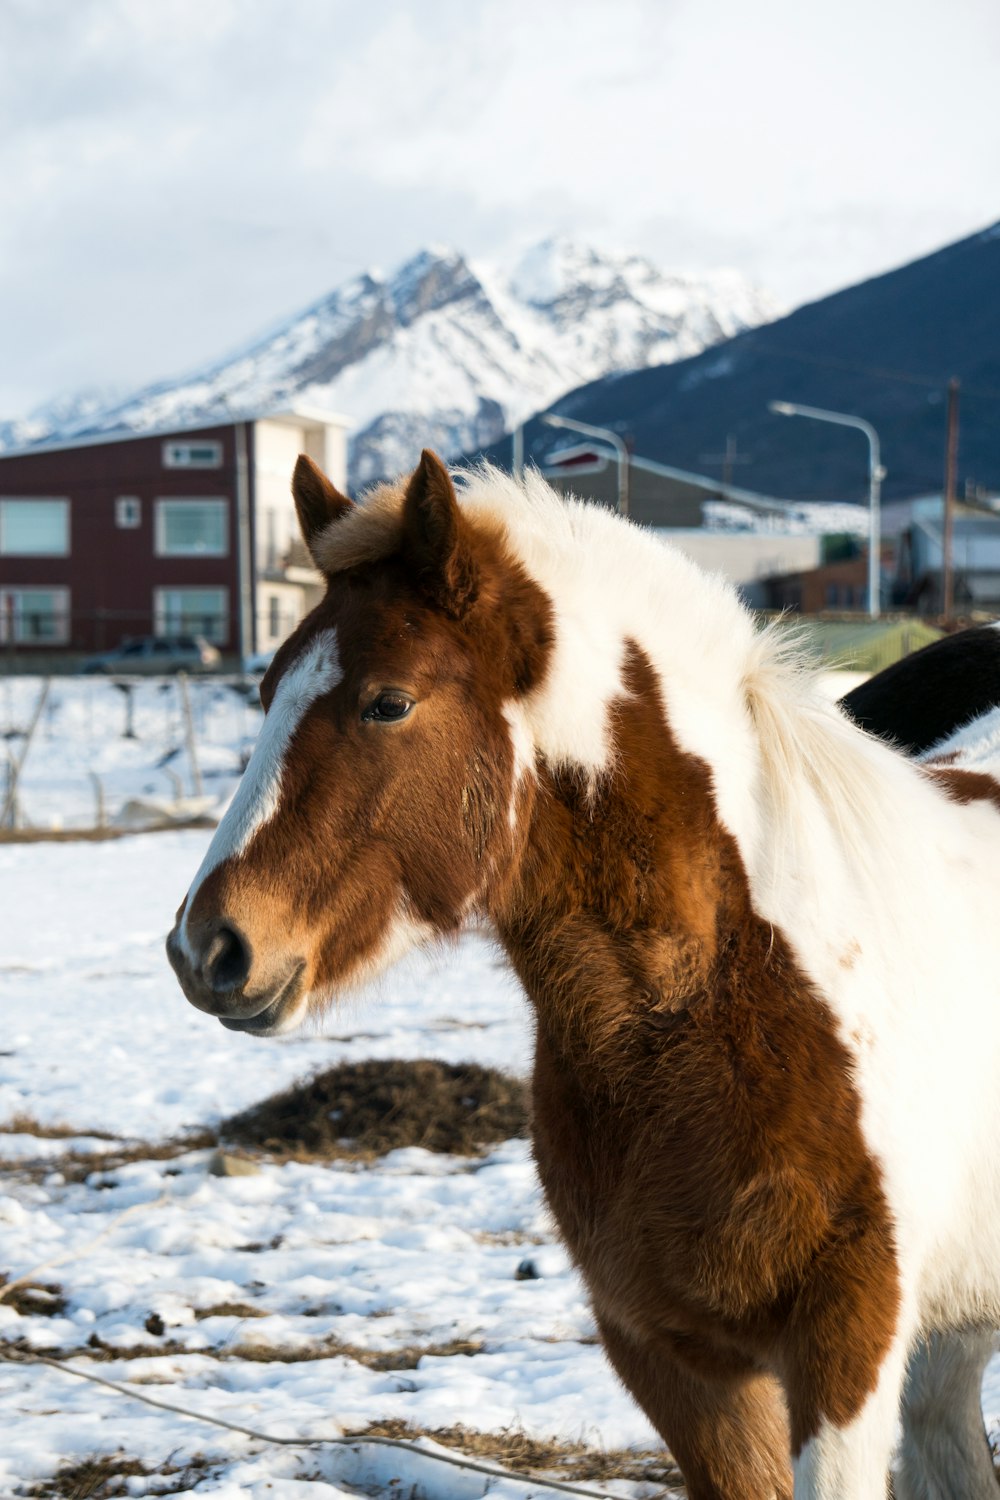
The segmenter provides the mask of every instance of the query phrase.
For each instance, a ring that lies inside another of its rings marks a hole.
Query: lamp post
[[[625,443],[618,434],[610,430],[551,413],[541,415],[541,421],[549,426],[566,429],[599,439],[613,448],[617,456],[618,476],[618,495],[617,508],[619,513],[625,516],[629,515],[629,456]]]
[[[861,418],[851,415],[784,401],[775,400],[768,403],[769,410],[777,414],[789,416],[800,416],[858,429],[865,433],[869,443],[869,531],[868,554],[868,615],[875,620],[880,615],[880,499],[881,483],[887,473],[880,460],[880,446],[877,432],[871,424]]]

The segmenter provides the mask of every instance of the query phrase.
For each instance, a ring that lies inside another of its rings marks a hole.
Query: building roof
[[[628,460],[631,467],[701,490],[710,498],[727,500],[754,509],[782,514],[793,508],[794,502],[773,498],[719,481],[703,475],[679,469],[631,452]],[[595,467],[615,463],[615,457],[610,449],[596,440],[584,443],[575,443],[558,449],[549,455],[542,469],[544,475],[568,474],[585,471],[589,459]]]
[[[326,413],[306,406],[231,415],[220,418],[206,418],[195,423],[178,423],[151,427],[142,430],[118,428],[96,433],[90,432],[73,437],[39,441],[14,448],[0,449],[0,460],[120,443],[210,432],[263,421],[271,421],[287,425],[304,425],[312,427],[335,426],[349,429],[353,424],[352,420],[338,413]]]

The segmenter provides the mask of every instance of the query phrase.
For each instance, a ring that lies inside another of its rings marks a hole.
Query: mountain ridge
[[[74,412],[72,401],[41,409],[19,422],[0,423],[0,449],[47,441],[136,432],[257,414],[300,402],[315,410],[346,414],[357,423],[350,442],[351,480],[355,487],[409,467],[426,444],[451,457],[494,442],[507,428],[596,376],[685,356],[777,314],[776,303],[736,272],[661,271],[644,257],[551,239],[529,247],[509,265],[471,259],[445,246],[424,247],[387,276],[375,269],[360,273],[292,316],[182,377],[154,382],[123,398],[102,403],[91,392]]]

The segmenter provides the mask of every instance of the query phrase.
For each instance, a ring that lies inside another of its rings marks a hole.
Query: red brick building
[[[6,658],[101,651],[130,635],[203,635],[234,657],[271,647],[287,634],[313,599],[319,581],[297,553],[295,517],[288,484],[297,452],[306,451],[344,486],[346,424],[335,418],[289,413],[243,422],[139,436],[105,437],[0,454],[0,645]]]

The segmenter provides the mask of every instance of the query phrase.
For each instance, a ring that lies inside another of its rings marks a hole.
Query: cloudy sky
[[[0,0],[0,417],[86,385],[125,389],[214,358],[368,265],[390,268],[428,241],[488,257],[554,232],[641,251],[665,265],[737,265],[791,305],[903,262],[1000,218],[1000,5],[988,0],[578,0],[40,0]]]

